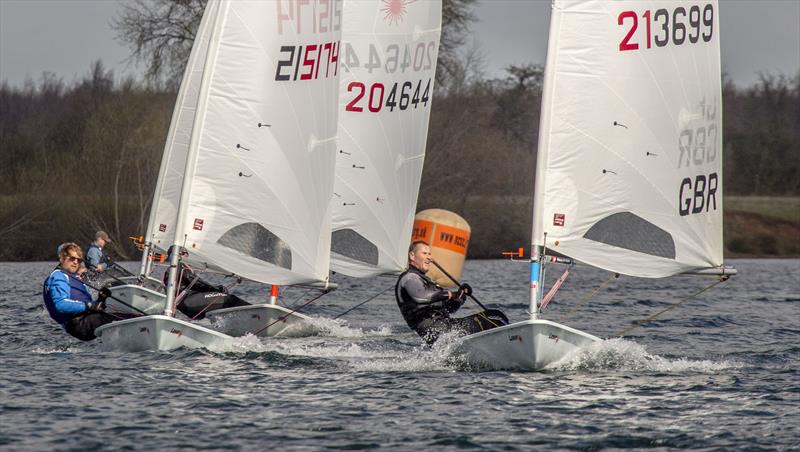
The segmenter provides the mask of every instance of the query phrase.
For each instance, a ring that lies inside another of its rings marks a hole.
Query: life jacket
[[[94,248],[98,250],[100,254],[100,258],[98,262],[94,263],[90,263],[95,266],[102,264],[106,264],[106,266],[108,266],[108,262],[107,258],[103,252],[102,248],[99,246],[93,241],[94,242],[90,243],[86,249],[86,254],[84,254],[88,257],[90,255],[89,251]]]
[[[69,320],[85,312],[86,308],[86,304],[92,302],[92,296],[88,289],[79,278],[72,276],[60,269],[55,269],[45,281],[43,285],[43,297],[45,306],[50,316],[57,322],[62,325]],[[68,299],[55,300],[52,298],[51,287],[57,285],[63,289],[69,288],[69,295]]]

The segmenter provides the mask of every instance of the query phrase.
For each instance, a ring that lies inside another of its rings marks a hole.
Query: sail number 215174
[[[642,13],[630,10],[621,12],[618,16],[617,21],[619,26],[626,27],[627,32],[619,43],[619,51],[626,51],[639,50],[642,43],[648,50],[654,46],[664,47],[670,44],[677,46],[683,45],[687,43],[692,44],[712,41],[714,30],[714,9],[712,4],[707,4],[702,8],[698,5],[693,5],[687,9],[683,6],[670,10],[662,8],[655,11],[647,10]],[[637,32],[640,16],[643,20],[645,30],[643,42]]]

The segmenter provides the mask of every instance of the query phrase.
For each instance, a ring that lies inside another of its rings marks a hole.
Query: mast
[[[148,273],[148,267],[147,263],[150,250],[150,240],[146,241],[142,250],[142,257],[140,265],[139,275],[138,278],[142,282]],[[152,222],[152,218],[146,233],[146,235],[148,238],[151,232]],[[161,170],[159,176],[159,178],[161,174]],[[162,163],[162,167],[164,166]]]
[[[555,60],[557,56],[556,47],[560,23],[560,12],[554,2],[551,6],[551,17],[547,56],[546,60],[543,84],[542,111],[540,119],[535,176],[535,184],[533,196],[533,214],[530,259],[530,310],[531,319],[537,319],[542,289],[542,275],[541,268],[545,235],[543,213],[543,194],[550,142],[550,136],[549,132],[551,119],[551,106],[553,101]]]
[[[220,34],[220,28],[224,21],[221,15],[223,0],[219,0],[213,7],[217,8],[209,41],[208,46],[198,100],[197,108],[186,161],[182,184],[175,231],[170,258],[169,274],[166,290],[167,297],[165,309],[165,315],[174,316],[175,306],[177,269],[180,253],[180,237],[184,234],[185,224],[187,220],[187,208],[191,193],[191,186],[189,182],[194,172],[199,148],[199,142],[206,115],[206,107],[210,83],[214,68],[213,63],[216,59]]]
[[[187,108],[194,114],[196,101],[191,99],[191,95],[195,92],[202,76],[197,77],[198,63],[205,60],[208,43],[207,39],[210,25],[213,25],[213,19],[210,9],[208,14],[204,13],[196,33],[194,45],[184,72],[173,112],[154,191],[146,233],[144,237],[144,248],[139,273],[139,278],[142,282],[145,277],[151,273],[153,262],[149,257],[154,248],[156,237],[156,226],[159,221],[159,210],[163,201],[165,202],[164,193],[170,183],[168,175],[170,171],[175,165],[175,159],[182,156],[175,148],[184,144],[179,141],[186,131],[186,125],[181,119],[187,115]]]

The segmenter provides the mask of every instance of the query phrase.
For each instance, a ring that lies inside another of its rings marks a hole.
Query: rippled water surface
[[[75,341],[50,320],[42,306],[40,287],[53,263],[0,263],[0,445],[3,450],[88,449],[266,449],[295,450],[344,448],[541,450],[576,449],[662,448],[797,450],[800,446],[800,260],[732,260],[741,274],[631,332],[584,350],[545,372],[468,372],[445,360],[447,344],[425,349],[400,318],[391,290],[337,321],[319,320],[328,333],[300,339],[239,338],[223,349],[136,353],[103,352],[98,344]],[[708,279],[681,277],[655,281],[619,278],[581,308],[580,301],[609,276],[591,268],[576,268],[544,316],[602,337],[614,337],[637,321],[682,300],[711,283]],[[513,320],[527,317],[527,265],[503,261],[468,261],[463,275],[483,303],[503,308]],[[395,284],[391,277],[362,281],[337,277],[341,288],[308,306],[307,314],[330,318]],[[244,283],[233,290],[251,301],[264,300],[268,290]],[[286,305],[315,296],[302,290],[287,289],[283,295]],[[547,277],[553,280],[561,270],[553,267]]]

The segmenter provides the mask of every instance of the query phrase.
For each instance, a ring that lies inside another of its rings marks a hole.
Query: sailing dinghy
[[[223,145],[225,151],[201,152],[193,166],[186,223],[188,262],[193,262],[198,269],[228,272],[252,281],[279,286],[303,286],[329,290],[335,287],[329,280],[330,250],[330,199],[332,195],[335,163],[342,1],[330,1],[324,9],[291,2],[234,2],[226,3],[230,25],[230,59],[222,62],[222,55],[213,72],[211,100],[220,97],[227,99],[218,104],[220,113],[206,133],[207,146]],[[261,336],[306,336],[317,331],[310,318],[273,302],[214,310],[206,313],[214,328],[226,334],[237,336],[252,333]],[[220,170],[232,178],[219,177]]]
[[[331,203],[332,231],[330,250],[330,270],[349,276],[363,278],[402,272],[406,263],[425,151],[441,24],[441,0],[410,3],[402,10],[390,10],[385,3],[368,0],[348,0],[343,4],[341,57],[342,69],[339,88],[338,135],[334,189]],[[320,332],[309,317],[276,304],[274,297],[268,304],[220,309],[207,313],[216,329],[235,336],[251,333],[261,336],[304,336]]]
[[[697,1],[670,0],[601,2],[585,0],[554,0],[552,11],[540,125],[534,198],[530,284],[530,319],[463,337],[453,349],[471,368],[539,370],[560,360],[576,350],[600,340],[595,336],[539,317],[542,297],[543,266],[546,261],[578,262],[625,275],[657,279],[685,273],[728,275],[736,271],[723,265],[722,216],[722,124],[718,5],[717,0]]]
[[[179,264],[189,265],[196,271],[216,272],[268,284],[327,284],[330,246],[330,199],[332,195],[335,148],[340,14],[337,1],[326,11],[308,7],[289,8],[281,2],[213,0],[208,3],[203,20],[208,21],[209,37],[202,65],[195,68],[202,73],[193,112],[188,143],[180,179],[175,228],[167,248],[184,249],[186,253],[171,253],[164,315],[150,315],[104,325],[95,331],[105,344],[126,350],[167,349],[183,346],[209,346],[230,339],[229,335],[174,318]]]

